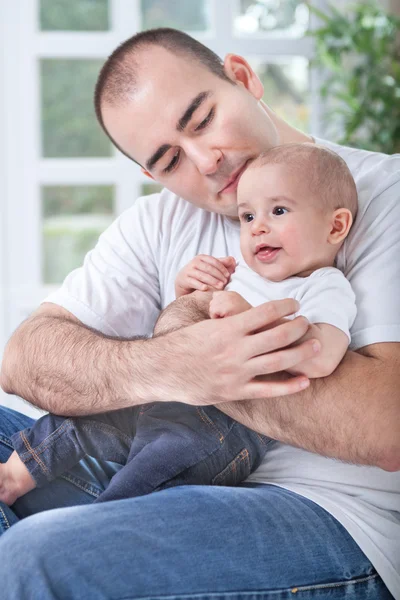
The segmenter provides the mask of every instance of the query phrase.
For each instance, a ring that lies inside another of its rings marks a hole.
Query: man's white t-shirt
[[[263,278],[253,270],[242,259],[237,266],[225,290],[237,292],[254,307],[268,301],[290,298],[296,299],[300,305],[300,310],[287,318],[292,319],[300,315],[306,317],[310,323],[322,323],[329,324],[343,331],[351,341],[350,329],[355,319],[356,311],[355,295],[348,280],[339,269],[332,267],[325,267],[317,269],[307,277],[294,276],[277,282]]]
[[[59,290],[46,299],[67,309],[85,324],[107,334],[126,337],[151,334],[159,311],[175,299],[174,280],[177,272],[197,254],[207,254],[219,257],[230,255],[240,259],[239,223],[233,219],[205,211],[165,190],[160,194],[140,198],[110,226],[100,238],[96,248],[86,256],[83,267],[72,272]],[[400,155],[389,156],[345,147],[320,140],[316,140],[339,154],[347,163],[356,182],[359,199],[359,210],[354,224],[337,257],[337,266],[348,279],[356,296],[357,315],[351,328],[352,350],[380,342],[400,342]],[[268,452],[263,463],[250,477],[249,481],[278,485],[311,499],[329,512],[346,528],[374,566],[395,598],[400,598],[400,472],[387,472],[375,467],[350,465],[277,442]]]

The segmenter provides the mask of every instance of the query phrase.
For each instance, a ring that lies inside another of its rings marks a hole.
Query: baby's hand
[[[0,501],[2,501],[8,505],[12,505],[21,496],[36,487],[35,482],[31,476],[27,468],[21,460],[16,452],[13,452],[7,462],[3,464],[0,464]]]
[[[209,307],[209,312],[210,318],[221,318],[238,314],[253,307],[239,294],[233,291],[222,291],[220,292],[214,292]]]
[[[235,259],[231,257],[216,258],[208,255],[198,255],[187,264],[184,268],[179,271],[175,281],[175,288],[176,298],[190,293],[196,290],[206,291],[213,290],[222,290],[228,282],[232,273],[235,271],[236,263]]]

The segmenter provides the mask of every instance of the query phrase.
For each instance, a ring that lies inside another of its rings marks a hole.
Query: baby
[[[287,144],[273,149],[260,156],[247,168],[240,181],[238,189],[238,212],[241,226],[240,231],[241,250],[245,263],[239,263],[231,282],[224,292],[215,292],[210,305],[210,317],[215,318],[233,315],[270,300],[292,297],[300,302],[300,310],[292,318],[298,315],[306,316],[310,323],[309,330],[303,340],[314,338],[321,342],[321,352],[314,359],[289,370],[293,374],[304,374],[311,378],[328,376],[333,372],[345,354],[350,341],[350,328],[356,316],[355,296],[347,279],[334,265],[338,251],[348,234],[357,212],[357,193],[355,183],[343,160],[331,151],[313,144]]]
[[[289,370],[293,374],[303,374],[311,378],[327,376],[338,366],[350,342],[350,328],[356,316],[355,296],[347,279],[334,265],[337,253],[349,232],[357,210],[357,194],[353,179],[344,161],[333,152],[314,144],[290,144],[271,149],[250,164],[241,178],[238,189],[241,250],[244,261],[236,264],[232,256],[219,259],[207,256],[197,256],[178,273],[175,283],[176,297],[198,290],[214,291],[209,307],[210,318],[225,318],[267,301],[292,297],[299,301],[300,309],[296,315],[306,316],[310,324],[308,332],[297,344],[312,337],[319,340],[321,348],[317,355]],[[271,440],[233,420],[213,406],[198,407],[175,402],[155,402],[147,405],[81,418],[67,418],[49,414],[38,420],[31,428],[15,434],[12,439],[15,450],[6,464],[0,466],[0,499],[8,504],[35,487],[44,485],[70,468],[86,454],[124,464],[122,468],[113,478],[108,488],[97,498],[97,502],[137,496],[184,484],[236,485],[245,479],[261,462]]]

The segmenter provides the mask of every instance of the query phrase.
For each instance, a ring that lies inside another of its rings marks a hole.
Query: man
[[[400,318],[398,304],[400,233],[399,158],[330,146],[346,160],[359,188],[359,217],[338,262],[360,298],[351,349],[331,377],[310,382],[284,377],[281,373],[313,355],[312,340],[295,345],[307,331],[305,319],[284,320],[298,308],[291,299],[263,305],[241,315],[221,320],[203,320],[209,295],[197,292],[168,306],[158,325],[160,336],[147,340],[160,311],[173,300],[174,277],[180,267],[198,253],[238,257],[239,234],[236,218],[236,186],[248,161],[273,145],[314,140],[286,124],[261,102],[262,84],[243,58],[228,54],[222,67],[216,56],[184,34],[168,30],[140,33],[116,50],[103,68],[96,89],[96,111],[101,124],[117,146],[171,191],[139,201],[104,234],[81,270],[70,275],[60,290],[14,333],[4,356],[2,387],[52,412],[66,415],[87,414],[160,400],[216,405],[234,418],[277,440],[261,473],[237,488],[184,486],[132,500],[41,513],[14,526],[0,540],[3,561],[2,586],[7,598],[76,598],[235,595],[262,594],[265,599],[302,591],[303,597],[383,598],[400,597],[399,550],[400,533],[399,368]],[[92,463],[88,460],[62,482],[34,492],[4,518],[16,519],[55,505],[85,504],[103,489],[114,467]],[[4,439],[26,426],[24,418],[8,415],[3,430]]]

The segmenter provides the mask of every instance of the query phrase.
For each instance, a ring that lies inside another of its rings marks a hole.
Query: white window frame
[[[110,32],[42,32],[39,27],[39,0],[1,0],[0,5],[0,26],[2,57],[0,61],[0,78],[3,83],[0,98],[0,191],[1,195],[0,220],[0,279],[1,283],[0,306],[0,351],[13,331],[40,303],[50,290],[41,281],[42,224],[41,219],[41,186],[46,185],[113,185],[115,189],[115,205],[117,214],[128,208],[139,195],[141,185],[148,180],[141,173],[138,167],[115,150],[110,158],[45,159],[41,157],[39,78],[40,58],[105,59],[119,43],[141,29],[140,0],[109,0],[110,20]],[[247,56],[261,56],[275,60],[279,57],[303,56],[311,60],[313,53],[313,39],[307,38],[298,39],[270,37],[261,33],[245,37],[236,37],[233,30],[233,17],[238,14],[239,0],[208,0],[211,13],[212,29],[208,32],[190,33],[222,57],[230,51]],[[319,75],[315,70],[310,69],[310,132],[321,136],[321,103],[318,97]],[[314,4],[325,7],[325,0],[314,0]]]

